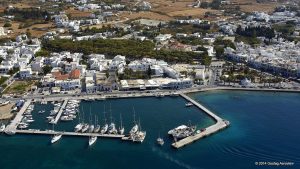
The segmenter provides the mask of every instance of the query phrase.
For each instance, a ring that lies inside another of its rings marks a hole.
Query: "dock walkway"
[[[68,102],[67,98],[66,101],[65,99],[59,111],[56,116],[54,121],[53,124],[57,124],[57,123],[59,120]]]
[[[8,134],[14,134],[16,132],[18,124],[20,123],[23,117],[23,114],[31,103],[31,100],[27,100],[22,107],[15,117],[11,122],[5,129],[5,133]]]
[[[87,137],[94,136],[106,138],[121,138],[125,137],[125,135],[121,135],[105,134],[95,133],[91,133],[69,132],[60,131],[46,130],[45,131],[30,129],[32,130],[16,130],[16,133],[27,134],[34,134],[49,135],[60,134],[70,136],[85,136]]]
[[[184,146],[202,138],[209,135],[219,131],[220,130],[226,128],[229,124],[229,122],[221,118],[209,110],[199,103],[194,100],[188,96],[182,93],[180,96],[192,103],[197,107],[202,110],[207,114],[213,118],[216,122],[215,124],[204,129],[206,130],[191,136],[190,136],[178,141],[173,143],[172,146],[176,148],[180,148]]]

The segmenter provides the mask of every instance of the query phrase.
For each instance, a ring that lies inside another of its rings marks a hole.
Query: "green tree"
[[[209,66],[210,66],[212,58],[210,56],[206,55],[204,55],[202,59],[202,64],[208,67]]]
[[[44,75],[45,75],[51,72],[52,68],[52,66],[48,65],[46,65],[42,68],[43,70]]]
[[[13,25],[9,22],[6,22],[3,27],[11,27]]]

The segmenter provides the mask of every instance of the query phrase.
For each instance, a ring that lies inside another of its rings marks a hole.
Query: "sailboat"
[[[98,133],[100,130],[101,129],[99,124],[98,123],[98,119],[96,115],[95,116],[95,126],[94,133]]]
[[[123,125],[122,124],[122,117],[120,113],[120,123],[119,132],[122,136],[124,134],[124,130],[125,130]]]
[[[129,133],[130,135],[135,134],[138,130],[139,127],[138,126],[135,120],[135,111],[133,106],[133,121],[134,125],[130,131]]]
[[[83,123],[81,123],[80,118],[80,112],[78,112],[78,114],[79,118],[78,123],[75,127],[74,131],[76,132],[80,132],[78,131],[82,130],[83,126]]]
[[[146,131],[142,131],[142,129],[140,123],[140,119],[139,121],[139,129],[136,133],[131,136],[132,137],[132,141],[134,142],[138,142],[142,143],[144,140],[146,135]]]
[[[89,129],[89,125],[85,123],[84,122],[84,111],[83,113],[83,119],[82,124],[83,124],[81,132],[83,133],[87,131]]]
[[[52,137],[51,142],[52,144],[60,140],[62,136],[62,134],[58,133],[56,134]],[[53,132],[54,130],[54,125],[52,125],[53,127]]]
[[[108,124],[106,123],[105,110],[105,104],[104,106],[104,113],[103,111],[104,117],[104,123],[103,127],[102,127],[100,132],[101,134],[105,134],[107,132],[108,128]]]
[[[90,137],[89,138],[89,146],[93,145],[96,141],[97,140],[97,136],[92,136]]]
[[[89,129],[89,133],[92,133],[94,130],[94,125],[92,123],[91,108],[90,106],[90,123],[88,131]]]
[[[117,134],[117,130],[114,122],[113,121],[112,117],[111,104],[110,106],[110,120],[111,122],[108,128],[108,133],[111,134]]]

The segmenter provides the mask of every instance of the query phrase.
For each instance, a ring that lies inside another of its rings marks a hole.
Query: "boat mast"
[[[135,110],[133,106],[133,123],[136,124],[135,117]]]
[[[120,113],[120,127],[123,128],[122,123],[122,115]]]
[[[83,111],[82,118],[82,122],[84,125],[84,117],[85,113],[84,115],[84,109],[82,107],[82,113]]]
[[[104,112],[103,110],[104,118],[104,122],[106,125],[106,121],[105,112],[106,114],[105,109],[105,103],[104,106]]]
[[[110,119],[111,123],[113,123],[112,119],[112,115],[111,102],[110,105]]]
[[[140,117],[139,119],[139,128],[138,128],[140,132],[142,130],[140,122]]]

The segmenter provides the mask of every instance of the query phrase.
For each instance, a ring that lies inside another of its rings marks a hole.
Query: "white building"
[[[19,71],[20,77],[20,78],[24,79],[27,78],[31,78],[32,76],[32,71],[30,67],[26,67],[24,68],[20,68],[20,73]]]
[[[109,70],[116,71],[116,70],[120,71],[118,70],[123,69],[126,64],[125,56],[117,55],[117,57],[116,55],[112,61],[109,66]]]
[[[66,80],[56,80],[55,83],[55,87],[61,87],[61,89],[66,90],[82,89],[81,88],[81,83],[80,79],[68,79]]]
[[[86,93],[95,93],[97,91],[97,87],[95,86],[95,82],[93,77],[91,76],[87,76],[89,77],[85,77],[85,87]]]

